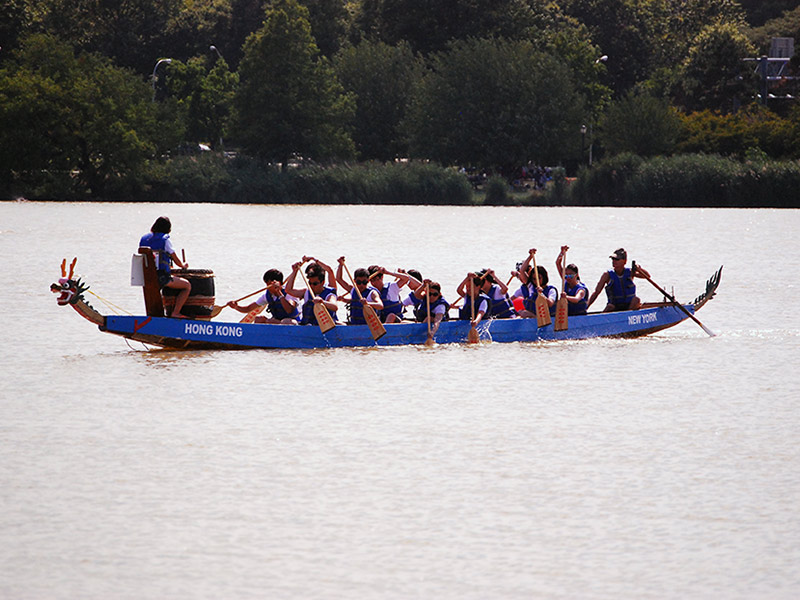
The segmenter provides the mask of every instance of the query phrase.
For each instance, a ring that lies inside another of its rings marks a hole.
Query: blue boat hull
[[[235,322],[218,322],[138,316],[106,316],[100,330],[154,345],[176,348],[209,349],[240,349],[253,348],[298,349],[416,345],[426,344],[428,326],[416,323],[386,324],[386,334],[377,341],[373,339],[366,325],[340,325],[323,334],[318,327],[274,324],[246,324]],[[555,332],[552,325],[539,328],[535,319],[498,319],[485,321],[478,326],[480,340],[500,343],[582,339],[600,337],[632,337],[646,335],[675,325],[689,317],[674,305],[661,305],[636,311],[601,313],[570,317],[568,330]],[[441,323],[434,340],[437,344],[466,343],[470,327],[468,321],[449,321]],[[687,311],[694,313],[694,305],[684,305]]]

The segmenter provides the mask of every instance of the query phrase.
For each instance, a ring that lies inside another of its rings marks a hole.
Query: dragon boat
[[[151,282],[144,285],[146,312],[142,315],[103,315],[93,308],[83,295],[90,287],[74,276],[75,259],[67,272],[65,259],[61,266],[62,277],[51,285],[51,291],[58,294],[57,303],[62,306],[71,306],[82,316],[99,327],[101,331],[153,346],[178,349],[296,349],[420,345],[429,344],[427,324],[407,322],[385,325],[385,334],[376,340],[368,325],[338,325],[323,333],[319,327],[312,325],[292,325],[213,321],[210,312],[187,319],[165,318],[153,270],[145,279]],[[579,316],[570,316],[567,330],[556,331],[553,324],[539,328],[536,318],[486,319],[477,326],[479,341],[504,343],[573,340],[604,337],[634,337],[643,336],[669,328],[691,318],[709,332],[693,315],[713,297],[720,282],[722,266],[707,281],[705,290],[692,303],[680,304],[663,289],[664,301],[643,303],[639,310],[606,313],[597,312]],[[449,320],[441,322],[433,340],[436,344],[463,344],[470,340],[471,323],[467,321]],[[208,304],[210,298],[206,297],[199,302]]]

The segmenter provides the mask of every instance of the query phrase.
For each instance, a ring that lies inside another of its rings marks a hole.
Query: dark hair
[[[477,274],[482,280],[479,285],[482,285],[482,283],[487,281],[492,284],[497,283],[496,279],[490,274],[488,274],[488,270],[489,269],[485,268],[480,270]]]
[[[439,283],[437,282],[430,282],[429,287],[429,289],[434,289],[438,291],[441,295],[441,287]]]
[[[423,278],[421,274],[418,270],[414,269],[407,269],[406,273],[412,276],[421,282]]]
[[[159,216],[151,227],[151,232],[156,233],[168,234],[171,230],[171,223],[169,218],[164,216]]]
[[[545,267],[537,264],[537,268],[539,279],[540,285],[543,287],[547,285],[549,278],[547,271]]]
[[[273,268],[266,271],[263,276],[263,281],[268,284],[271,281],[277,281],[283,284],[283,275],[281,271]]]
[[[325,272],[323,268],[319,264],[315,263],[311,263],[306,269],[306,275],[308,278],[315,277],[319,278],[324,284],[325,278]]]
[[[369,273],[367,269],[361,268],[359,268],[355,270],[354,274],[354,278],[356,279],[360,277],[364,277],[369,278],[370,273]]]
[[[370,265],[367,269],[367,270],[369,274],[370,278],[372,278],[372,275],[381,271],[381,267],[378,265]]]
[[[569,269],[574,271],[578,279],[580,278],[578,268],[574,263],[570,263],[565,267],[564,271],[566,274],[566,269]]]

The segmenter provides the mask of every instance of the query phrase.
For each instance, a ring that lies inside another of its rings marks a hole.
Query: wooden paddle
[[[557,302],[556,307],[554,331],[563,331],[568,329],[568,301],[566,297],[566,253],[564,251],[562,265],[562,293]]]
[[[474,285],[473,277],[470,274],[470,291],[471,313],[471,327],[468,334],[468,343],[479,343],[479,335],[477,330],[474,324],[475,318],[475,308]]]
[[[430,346],[434,344],[434,342],[431,330],[431,321],[430,298],[430,288],[429,284],[426,284],[426,293],[427,315],[427,337],[425,345]]]
[[[313,304],[313,311],[321,332],[323,334],[335,327],[335,323],[327,308],[325,307],[323,303],[317,303],[313,301],[317,297],[312,290],[301,268],[299,271],[306,285]]]
[[[714,337],[716,334],[714,333],[704,325],[691,313],[671,295],[669,294],[642,271],[639,271],[639,275],[647,280],[660,292],[676,306],[703,329],[710,337]],[[636,266],[634,261],[632,264],[632,277],[636,270]]]
[[[244,316],[240,321],[240,323],[254,323],[256,316],[263,312],[267,305],[259,305]]]
[[[245,296],[233,301],[237,303],[243,300],[267,290],[267,286],[258,290],[248,294]],[[215,305],[212,309],[211,314],[211,318],[217,316],[226,305],[219,306]]]
[[[543,327],[551,324],[551,319],[549,305],[545,297],[537,292],[537,297],[535,301],[535,308],[538,327]],[[538,269],[536,264],[535,253],[533,256],[533,269],[537,291],[540,286],[540,282],[538,274]]]
[[[362,305],[362,310],[365,321],[369,328],[373,338],[376,341],[386,334],[386,330],[374,310],[364,299],[345,263],[343,261],[342,263],[352,284],[354,289],[358,295]]]

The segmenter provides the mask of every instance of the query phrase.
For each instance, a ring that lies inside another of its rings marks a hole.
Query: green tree
[[[681,120],[676,110],[670,106],[666,100],[658,99],[646,94],[638,94],[631,92],[623,98],[616,101],[609,106],[600,123],[600,137],[605,148],[610,154],[614,155],[628,152],[645,157],[671,153],[674,149],[681,129]]]
[[[240,83],[234,102],[237,113],[236,135],[243,149],[266,160],[281,162],[285,167],[292,155],[321,160],[352,157],[354,153],[354,145],[348,129],[354,113],[354,99],[344,91],[327,59],[321,57],[311,34],[307,9],[294,0],[275,0],[268,6],[263,26],[247,39],[239,71]]]
[[[4,170],[3,177],[9,189],[17,187],[27,190],[45,187],[55,181],[61,192],[79,197],[108,197],[133,184],[144,168],[148,159],[174,140],[169,139],[170,127],[159,123],[149,87],[139,78],[127,71],[112,66],[108,60],[95,54],[83,53],[76,56],[70,46],[50,36],[35,35],[25,41],[12,62],[0,71],[0,162]]]
[[[507,176],[530,161],[553,164],[578,154],[580,141],[579,129],[583,115],[583,97],[576,92],[569,72],[562,62],[551,56],[535,50],[530,43],[498,40],[469,40],[455,42],[448,51],[433,56],[431,69],[423,78],[413,97],[406,122],[412,156],[434,159],[444,164],[458,164],[497,169]]]
[[[362,160],[376,159],[384,161],[407,155],[407,146],[402,139],[399,127],[410,99],[411,91],[422,75],[422,62],[414,56],[407,44],[392,46],[379,42],[375,43],[365,40],[358,45],[346,47],[335,56],[334,65],[339,79],[345,88],[356,95],[356,110],[353,137],[359,156]]]
[[[215,56],[211,59],[196,57],[184,64],[176,61],[170,64],[167,85],[171,97],[176,99],[178,112],[184,124],[186,140],[194,142],[207,142],[219,150],[223,144],[223,138],[228,136],[230,118],[233,100],[238,82],[238,74],[230,72],[224,59]],[[209,59],[213,64],[209,69]]]
[[[680,69],[678,96],[680,104],[690,111],[708,109],[721,110],[726,112],[737,109],[736,100],[751,98],[755,89],[754,82],[745,76],[746,72],[742,59],[753,56],[754,49],[747,38],[734,23],[710,25],[702,31],[690,49],[687,56]]]

